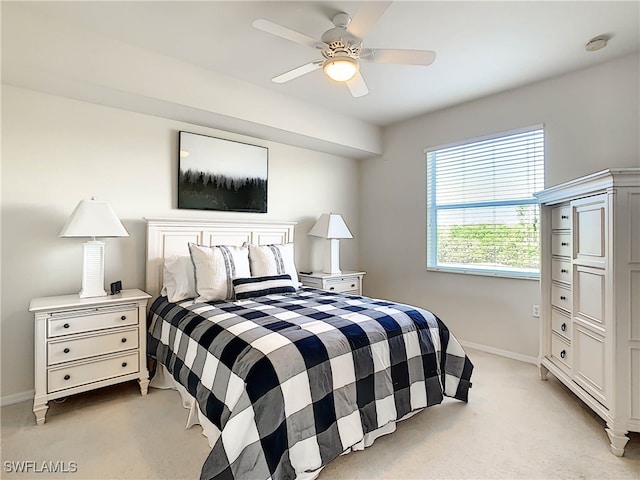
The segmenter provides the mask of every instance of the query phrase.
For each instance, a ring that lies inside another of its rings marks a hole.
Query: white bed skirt
[[[150,383],[150,387],[161,389],[174,389],[178,391],[181,397],[183,407],[189,411],[185,428],[188,429],[195,425],[201,425],[203,435],[207,438],[210,447],[213,448],[221,433],[219,429],[210,421],[206,417],[201,411],[196,401],[182,385],[178,383],[162,364],[157,364],[156,372]],[[397,422],[405,420],[422,411],[422,408],[406,415],[397,421],[388,423],[388,424],[372,432],[366,434],[362,440],[341,454],[344,455],[353,451],[363,450],[373,444],[376,439],[384,435],[392,433],[396,430],[396,426]],[[318,476],[323,467],[313,472],[303,472],[295,480],[313,480]]]

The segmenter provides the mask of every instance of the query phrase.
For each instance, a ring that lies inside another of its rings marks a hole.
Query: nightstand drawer
[[[53,392],[66,389],[115,377],[138,372],[138,351],[133,352],[80,364],[50,369],[48,373],[48,392]]]
[[[134,305],[126,308],[105,311],[105,309],[79,310],[58,315],[52,314],[48,322],[48,337],[54,337],[71,334],[129,325],[138,325],[138,312]]]
[[[343,271],[338,274],[332,274],[316,272],[317,273],[301,273],[299,277],[303,285],[336,293],[343,293],[355,295],[362,295],[362,285],[365,272],[347,271]]]
[[[340,293],[354,292],[356,293],[360,291],[360,283],[359,278],[340,278],[336,279],[326,280],[326,290],[333,292]]]
[[[112,332],[81,336],[67,339],[50,342],[48,346],[48,364],[52,365],[65,362],[127,350],[138,348],[138,327],[133,327]]]

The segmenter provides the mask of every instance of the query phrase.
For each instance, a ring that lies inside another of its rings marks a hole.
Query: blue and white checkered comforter
[[[196,399],[200,409],[222,431],[202,469],[201,479],[294,479],[302,472],[316,471],[360,441],[364,435],[419,409],[440,403],[445,395],[466,401],[473,367],[460,345],[436,315],[419,308],[365,297],[344,295],[301,287],[296,293],[271,295],[234,302],[195,303],[191,300],[175,304],[160,296],[151,306],[148,350]]]

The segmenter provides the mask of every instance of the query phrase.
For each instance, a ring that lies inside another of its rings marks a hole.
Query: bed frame
[[[183,255],[189,255],[188,243],[196,243],[202,245],[241,245],[245,242],[260,245],[290,243],[294,242],[294,228],[297,222],[280,222],[189,219],[145,218],[147,225],[146,291],[154,297],[158,296],[162,287],[162,280],[164,259],[172,256]]]

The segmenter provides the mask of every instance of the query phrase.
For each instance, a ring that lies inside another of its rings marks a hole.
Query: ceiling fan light
[[[323,68],[326,75],[333,80],[337,82],[345,82],[350,80],[359,72],[359,65],[356,60],[347,56],[340,57],[329,59],[324,63]]]

